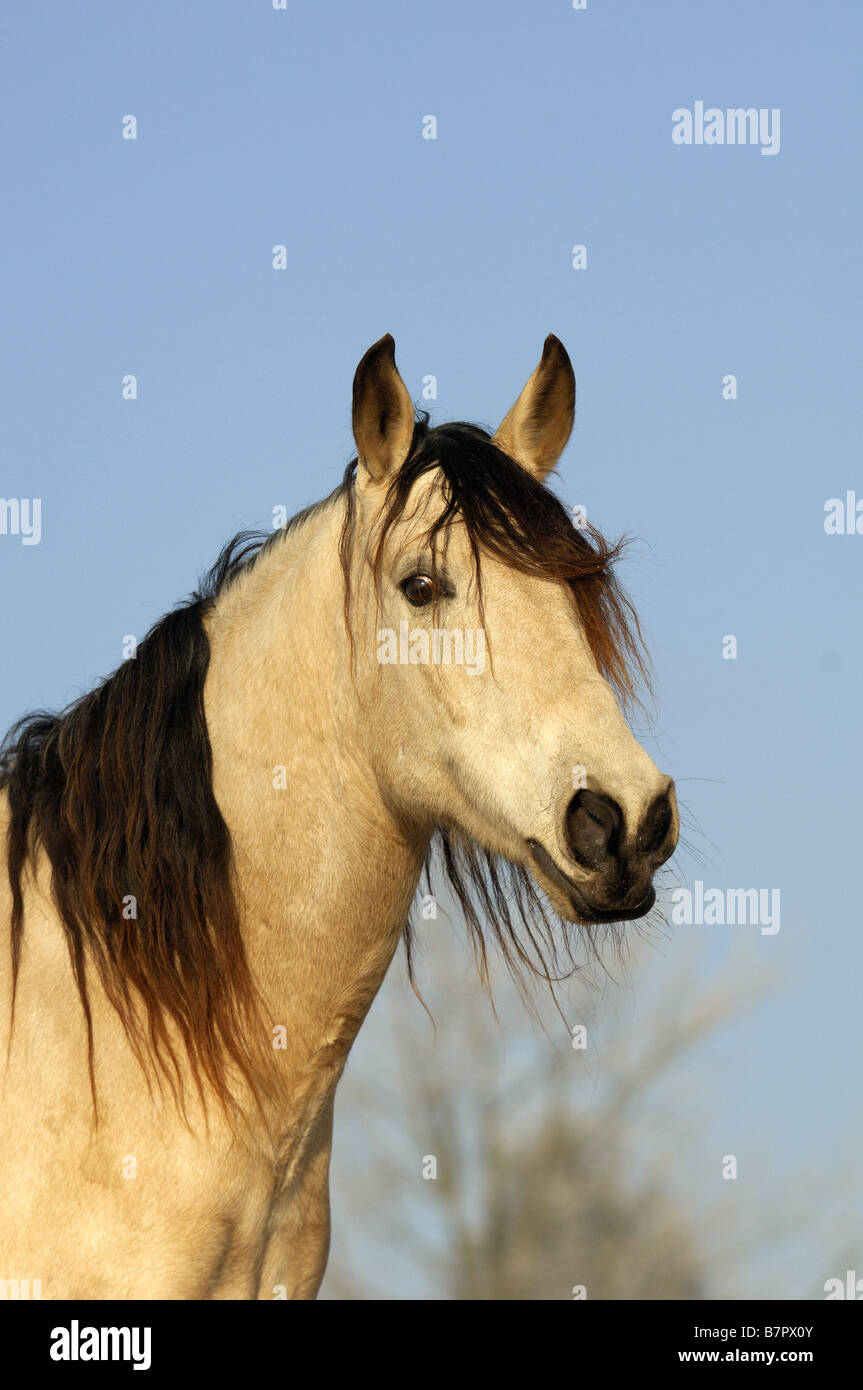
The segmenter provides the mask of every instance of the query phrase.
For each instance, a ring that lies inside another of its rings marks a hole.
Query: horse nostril
[[[569,846],[573,856],[584,868],[600,869],[609,856],[617,854],[623,830],[624,820],[622,810],[616,801],[603,794],[584,789],[576,793],[569,804],[566,817],[566,833]]]
[[[661,848],[666,841],[673,822],[673,814],[670,799],[667,793],[662,793],[653,802],[646,815],[639,832],[637,842],[639,851],[646,854],[654,853]]]

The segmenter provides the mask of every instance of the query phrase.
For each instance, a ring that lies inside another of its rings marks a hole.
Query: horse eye
[[[427,605],[432,602],[438,593],[438,587],[433,579],[424,574],[414,574],[403,581],[400,587],[411,605],[419,608]]]

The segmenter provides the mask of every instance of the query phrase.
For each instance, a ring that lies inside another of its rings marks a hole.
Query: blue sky
[[[862,537],[824,534],[824,501],[863,487],[856,414],[860,371],[860,6],[781,0],[722,4],[570,3],[300,4],[278,13],[267,0],[27,5],[3,17],[5,177],[2,497],[41,497],[43,536],[37,547],[0,535],[0,724],[37,705],[62,705],[119,662],[124,634],[138,634],[191,588],[226,538],[245,525],[269,526],[274,505],[296,510],[334,487],[350,454],[350,383],[358,357],[384,331],[395,334],[400,370],[417,400],[425,373],[439,381],[433,417],[498,422],[534,366],[549,330],[566,342],[578,376],[578,423],[560,467],[559,491],[606,531],[641,537],[622,573],[641,611],[657,669],[658,717],[646,740],[702,829],[693,839],[709,863],[678,856],[680,881],[782,890],[782,931],[698,927],[707,972],[749,931],[754,958],[782,972],[784,986],[700,1060],[718,1145],[771,1151],[779,1168],[858,1148],[863,946],[859,884]],[[780,109],[781,151],[768,158],[755,147],[674,145],[671,111],[695,104]],[[738,400],[722,400],[722,376],[737,375]],[[138,400],[121,399],[124,374],[137,375]],[[120,138],[124,115],[137,116],[138,140]],[[724,635],[738,637],[737,661],[722,660]],[[571,268],[572,245],[587,246],[587,269]],[[272,269],[273,245],[287,246],[288,269]],[[436,116],[438,139],[422,139],[422,118]]]

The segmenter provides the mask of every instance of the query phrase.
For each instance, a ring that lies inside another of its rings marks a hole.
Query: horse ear
[[[360,464],[373,482],[381,482],[396,472],[407,457],[412,442],[414,425],[414,409],[406,387],[395,364],[395,345],[392,335],[387,334],[376,342],[365,354],[357,367],[353,384],[352,426]]]
[[[542,481],[556,464],[568,440],[573,425],[575,406],[575,378],[568,354],[557,337],[551,334],[545,340],[541,360],[494,435],[494,443]]]

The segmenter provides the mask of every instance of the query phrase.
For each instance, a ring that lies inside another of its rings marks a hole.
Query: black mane
[[[88,970],[93,964],[143,1066],[152,1063],[182,1093],[181,1069],[165,1022],[175,1024],[200,1090],[205,1079],[227,1108],[233,1100],[227,1074],[240,1074],[258,1094],[272,1085],[272,1056],[245,952],[234,889],[231,840],[212,788],[212,752],[204,711],[204,688],[211,656],[204,617],[227,588],[308,517],[340,496],[346,500],[341,550],[347,612],[357,459],[352,459],[336,492],[271,534],[244,531],[230,541],[189,599],[157,622],[138,646],[137,655],[59,714],[36,712],[15,723],[0,747],[0,790],[6,791],[11,811],[7,855],[13,907],[11,929],[13,1012],[24,928],[23,872],[41,846],[50,862],[54,895],[88,1029],[91,1085],[95,1104]],[[377,545],[378,566],[388,532],[404,513],[415,482],[436,467],[441,471],[444,505],[427,532],[432,547],[456,515],[466,525],[481,594],[481,554],[486,551],[523,572],[555,578],[569,585],[598,666],[624,696],[632,693],[634,674],[644,673],[635,618],[609,567],[619,552],[590,527],[578,529],[554,495],[497,447],[488,432],[462,421],[431,427],[424,413],[415,423],[411,452],[387,491]],[[490,925],[513,969],[521,962],[550,982],[556,978],[557,956],[548,909],[525,871],[499,862],[441,830],[443,865],[484,962],[483,924]],[[123,910],[135,898],[139,917],[129,920]]]

